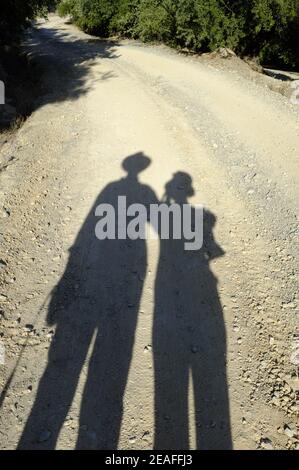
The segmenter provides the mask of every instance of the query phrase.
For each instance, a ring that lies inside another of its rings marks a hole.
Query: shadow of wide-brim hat
[[[177,172],[173,174],[173,179],[172,181],[174,182],[178,185],[178,189],[184,189],[192,186],[192,178],[188,173],[180,171]]]
[[[144,154],[143,152],[140,152],[129,156],[125,158],[122,164],[122,166],[126,172],[131,173],[139,173],[145,170],[151,163],[151,159]]]
[[[192,185],[192,178],[188,173],[180,171],[177,172],[173,174],[173,178],[165,185],[165,190],[167,195],[171,197],[174,197],[174,199],[181,193],[185,194],[185,195],[190,197],[194,195],[194,189]]]

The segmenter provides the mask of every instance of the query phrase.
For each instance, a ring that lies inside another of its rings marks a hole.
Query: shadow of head
[[[129,156],[123,160],[122,166],[123,168],[127,173],[129,178],[137,178],[137,175],[146,169],[151,163],[151,159],[148,157],[142,152],[137,153]]]
[[[173,174],[173,178],[165,185],[165,197],[168,202],[173,202],[182,203],[186,202],[188,198],[194,196],[195,193],[192,182],[192,177],[188,173],[179,171]]]

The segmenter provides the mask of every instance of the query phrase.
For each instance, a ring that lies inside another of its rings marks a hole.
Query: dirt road
[[[295,354],[298,336],[296,284],[296,205],[298,198],[299,107],[257,81],[245,77],[239,59],[232,59],[231,68],[221,65],[221,61],[181,56],[165,47],[144,46],[134,42],[102,42],[84,34],[55,16],[40,23],[27,44],[43,71],[43,97],[37,98],[35,111],[15,137],[1,148],[1,205],[1,344],[6,350],[5,364],[1,366],[2,401],[0,437],[1,449],[30,448],[43,449],[58,448],[185,449],[192,448],[277,449],[298,448],[298,367]],[[147,205],[162,200],[205,205],[204,246],[199,252],[185,252],[180,241],[172,243],[158,240],[101,242],[95,238],[95,207],[101,202],[115,203],[117,195],[126,195],[129,201]]]

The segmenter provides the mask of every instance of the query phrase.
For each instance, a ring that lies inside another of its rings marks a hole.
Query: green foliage
[[[172,17],[163,5],[164,1],[150,0],[140,0],[137,15],[137,20],[134,32],[134,34],[144,41],[164,41],[168,42],[174,39],[172,32]]]
[[[87,33],[94,34],[101,36],[107,36],[109,33],[109,25],[115,13],[115,1],[107,0],[63,0],[58,7],[58,11],[61,16],[71,15],[76,24]]]
[[[191,48],[197,51],[202,50],[214,50],[219,47],[227,47],[235,49],[243,35],[242,24],[242,18],[237,18],[233,11],[226,10],[218,0],[178,0],[177,5],[176,17],[177,29],[177,35],[180,45]]]
[[[45,15],[49,7],[51,7],[55,2],[55,0],[6,0],[1,4],[0,19],[0,45],[7,45],[17,41],[25,27],[38,15]]]
[[[212,51],[220,47],[228,47],[234,49],[239,55],[247,55],[258,56],[262,61],[287,65],[292,67],[299,66],[299,58],[297,34],[299,23],[299,0],[119,0],[62,0],[58,9],[61,15],[71,14],[75,22],[85,31],[103,36],[114,34],[141,39],[145,41],[163,41],[177,47],[185,47],[197,51]]]
[[[58,10],[58,14],[63,17],[69,15],[69,14],[72,15],[73,19],[76,20],[77,20],[76,10],[77,2],[78,4],[77,0],[64,0],[60,2],[57,9]]]
[[[268,0],[266,1],[254,0],[251,12],[251,20],[252,28],[248,28],[246,37],[247,41],[244,45],[244,50],[250,54],[258,55],[264,63],[268,61],[291,66],[299,66],[298,40],[299,0]],[[297,28],[297,34],[294,33]]]
[[[122,35],[128,37],[137,37],[136,31],[138,14],[140,0],[119,0],[115,13],[112,18],[110,24],[110,32]]]

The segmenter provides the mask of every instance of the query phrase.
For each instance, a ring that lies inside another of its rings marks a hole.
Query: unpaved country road
[[[5,364],[1,366],[1,449],[48,449],[99,448],[141,449],[298,448],[298,382],[295,349],[298,332],[296,250],[299,126],[299,109],[282,96],[238,73],[219,67],[216,62],[181,56],[165,47],[147,47],[130,42],[102,42],[84,34],[53,15],[48,22],[40,22],[27,45],[43,68],[44,95],[37,99],[36,110],[13,139],[1,148],[1,161],[8,164],[1,173],[1,346],[5,348]],[[95,208],[101,201],[114,204],[118,195],[126,195],[129,203],[151,204],[162,200],[205,205],[204,246],[199,252],[184,250],[181,241],[98,241],[95,236]]]

